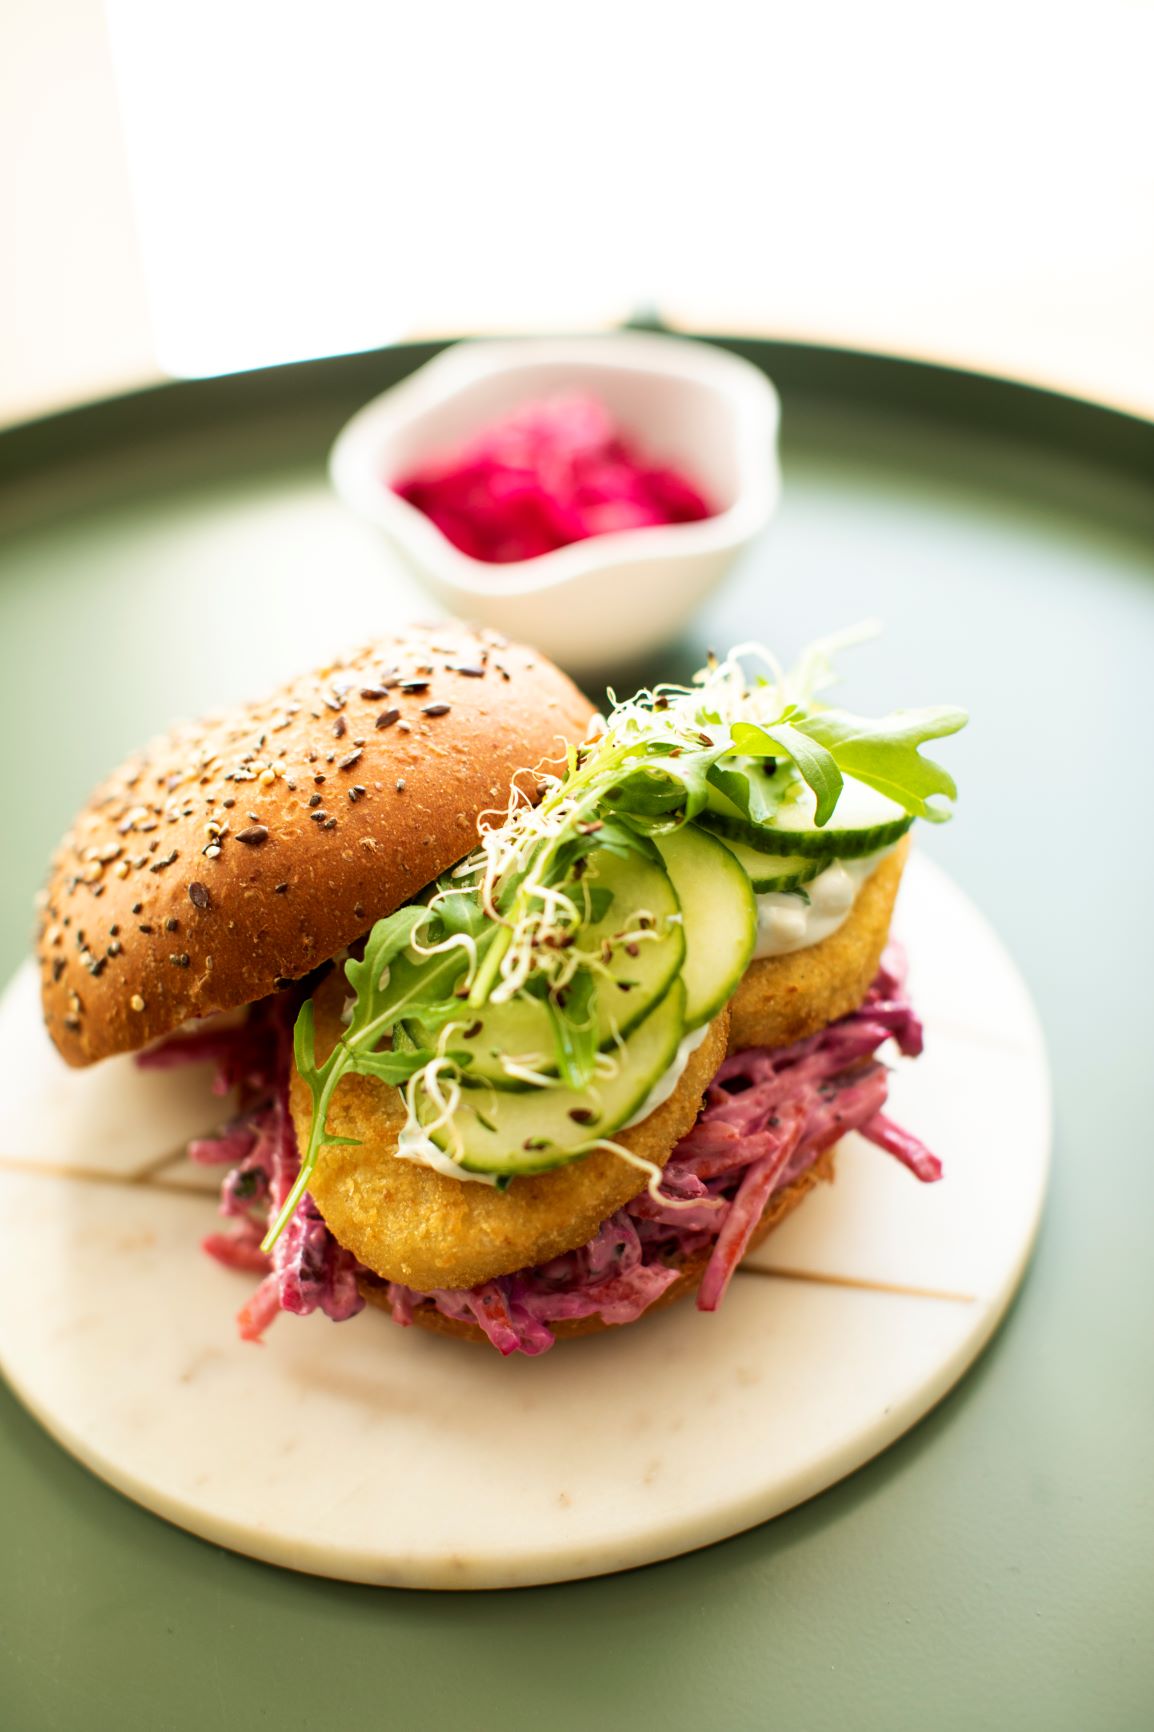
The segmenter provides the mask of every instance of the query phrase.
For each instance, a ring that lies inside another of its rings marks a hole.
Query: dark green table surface
[[[886,621],[886,637],[848,665],[847,702],[966,702],[973,727],[949,748],[964,793],[956,824],[922,839],[1000,928],[1037,997],[1054,1064],[1057,1129],[1053,1186],[1034,1267],[999,1338],[959,1389],[885,1457],[791,1515],[697,1555],[623,1576],[542,1590],[454,1597],[367,1589],[293,1576],[213,1549],[126,1502],[74,1464],[0,1388],[0,1727],[16,1732],[201,1732],[207,1727],[466,1729],[688,1728],[1135,1729],[1154,1726],[1154,1268],[1149,1114],[1154,958],[1150,741],[1139,719],[1154,669],[1154,429],[1081,404],[929,368],[768,343],[746,346],[779,380],[785,404],[785,500],[777,523],[702,617],[698,646],[761,635],[789,654],[810,636],[871,613]],[[0,961],[6,975],[22,960],[43,858],[92,781],[153,727],[225,697],[249,695],[282,671],[421,609],[421,598],[368,531],[346,517],[325,489],[324,452],[346,413],[424,355],[413,349],[167,388],[0,436],[0,734],[5,772]],[[680,644],[649,675],[686,672],[695,646]],[[0,1306],[35,1298],[0,1290]]]

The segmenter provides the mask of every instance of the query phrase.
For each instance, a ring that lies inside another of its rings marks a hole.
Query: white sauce
[[[497,1180],[496,1175],[471,1171],[454,1161],[418,1127],[406,1124],[400,1133],[395,1153],[396,1158],[412,1161],[428,1167],[444,1176],[457,1180],[477,1182],[495,1187]]]
[[[883,858],[893,850],[885,849],[864,858],[834,862],[805,887],[809,902],[799,893],[766,893],[757,896],[758,928],[754,959],[760,959],[788,954],[813,946],[840,928],[850,912],[861,888]]]

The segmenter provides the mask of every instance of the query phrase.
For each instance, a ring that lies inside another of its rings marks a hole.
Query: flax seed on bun
[[[403,629],[288,683],[264,700],[173,729],[129,760],[97,789],[54,855],[42,900],[38,945],[45,1023],[62,1056],[75,1067],[148,1045],[188,1020],[253,1002],[323,963],[469,851],[481,813],[506,804],[511,780],[528,767],[559,759],[561,743],[582,738],[593,710],[574,685],[546,658],[489,632],[452,622]]]

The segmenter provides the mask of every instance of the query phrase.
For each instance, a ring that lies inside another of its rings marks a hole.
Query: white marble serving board
[[[885,1448],[941,1398],[986,1344],[1021,1278],[1038,1223],[1049,1162],[1049,1089],[1043,1043],[1025,987],[990,928],[940,870],[915,857],[899,905],[897,929],[910,948],[912,993],[927,1019],[927,1054],[897,1067],[889,1110],[944,1158],[946,1180],[925,1188],[884,1153],[852,1136],[840,1148],[836,1184],[820,1188],[738,1273],[720,1313],[706,1317],[687,1304],[530,1361],[396,1326],[375,1310],[339,1327],[320,1317],[279,1319],[262,1347],[239,1342],[232,1319],[252,1283],[205,1258],[197,1242],[216,1222],[207,1176],[171,1153],[221,1112],[202,1075],[141,1073],[126,1059],[74,1074],[57,1059],[40,1026],[31,970],[21,972],[0,1004],[0,1245],[9,1297],[0,1316],[0,1363],[20,1397],[63,1445],[117,1489],[192,1533],[274,1564],[355,1581],[427,1588],[511,1587],[581,1577],[656,1561],[737,1533],[819,1492]]]

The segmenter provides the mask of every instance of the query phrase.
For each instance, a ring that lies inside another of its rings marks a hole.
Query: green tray
[[[357,1725],[403,1729],[750,1728],[1140,1728],[1154,1695],[1154,1502],[1151,1491],[1154,1166],[1144,1146],[1145,1040],[1152,1031],[1151,804],[1136,705],[1154,661],[1154,426],[1089,404],[941,368],[797,344],[729,343],[768,370],[784,397],[785,500],[778,521],[684,642],[647,675],[686,673],[701,645],[763,635],[788,654],[810,636],[869,614],[885,620],[886,637],[850,664],[847,703],[966,701],[974,719],[949,756],[964,792],[957,824],[922,841],[984,908],[1013,949],[1040,1005],[1054,1067],[1058,1132],[1051,1202],[1033,1270],[1001,1336],[953,1396],[878,1462],[773,1524],[685,1559],[608,1580],[505,1594],[453,1597],[356,1588],[282,1573],[196,1541],[125,1501],[79,1467],[0,1389],[0,1725],[15,1732]],[[237,694],[420,605],[412,585],[327,493],[323,461],[347,414],[434,352],[413,347],[160,388],[0,433],[0,725],[7,763],[0,962],[6,976],[22,959],[43,860],[91,783],[154,726]]]

